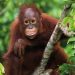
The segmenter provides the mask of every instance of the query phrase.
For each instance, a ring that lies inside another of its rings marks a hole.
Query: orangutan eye
[[[31,24],[36,24],[36,19],[34,17],[31,21]]]
[[[25,19],[24,22],[25,25],[29,25],[29,20],[27,19]]]

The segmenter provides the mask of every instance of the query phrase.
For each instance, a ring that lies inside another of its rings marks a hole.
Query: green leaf
[[[62,23],[62,25],[67,26],[65,25],[69,24],[68,31],[75,31],[75,22],[74,17],[65,17]]]
[[[68,44],[71,42],[75,42],[75,37],[71,37],[71,39],[70,37],[67,43]]]
[[[4,68],[2,64],[0,62],[0,75],[3,75],[4,72],[5,74],[4,69]]]
[[[71,56],[69,59],[72,63],[73,64],[75,65],[75,56]]]

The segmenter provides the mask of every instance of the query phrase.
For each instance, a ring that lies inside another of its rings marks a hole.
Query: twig
[[[69,36],[67,37],[75,36],[75,32],[73,31],[68,31],[68,27],[66,26],[60,26],[60,30],[65,34],[63,35]]]

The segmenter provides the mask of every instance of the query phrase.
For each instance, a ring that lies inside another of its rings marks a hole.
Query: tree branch
[[[68,31],[68,27],[67,26],[63,27],[65,26],[60,26],[60,29],[64,34],[65,35],[69,37],[74,36],[75,34],[75,32],[73,31]]]
[[[62,35],[62,31],[60,30],[60,26],[62,21],[67,15],[69,12],[71,8],[72,3],[70,4],[68,4],[64,6],[64,9],[61,15],[60,19],[55,28],[52,34],[50,40],[49,38],[49,42],[48,42],[44,52],[43,57],[41,61],[40,66],[36,69],[32,75],[46,75],[44,73],[45,67],[47,64],[48,60],[51,55],[52,51],[53,48],[55,43],[59,40],[61,35]],[[47,73],[47,75],[48,75],[48,74]]]

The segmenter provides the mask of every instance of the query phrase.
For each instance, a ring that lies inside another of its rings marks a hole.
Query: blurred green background
[[[22,4],[26,3],[24,4],[35,4],[38,8],[42,10],[42,12],[47,13],[47,14],[56,18],[59,19],[64,6],[65,5],[67,1],[70,1],[68,0],[60,0],[62,1],[58,0],[0,0],[0,61],[2,57],[2,56],[7,50],[8,45],[9,41],[9,32],[10,26],[12,22],[16,17],[19,13],[19,8]],[[68,52],[71,53],[73,53],[70,48],[72,47],[68,48]],[[66,18],[66,23],[68,21],[72,21],[72,20],[68,18],[67,20]],[[65,47],[66,51],[67,51],[67,50]],[[71,13],[72,14],[74,14],[72,16],[75,14]],[[74,28],[73,26],[72,28]],[[75,16],[74,17],[75,19]]]
[[[9,41],[9,31],[10,25],[15,18],[18,14],[19,12],[19,8],[22,4],[26,3],[27,4],[34,4],[45,13],[47,13],[47,14],[56,18],[59,19],[64,6],[66,3],[65,1],[70,1],[68,0],[0,0],[0,62],[2,62],[2,56],[7,50],[8,45]],[[66,54],[67,52],[70,58],[69,60],[73,62],[75,65],[75,54],[74,56],[75,50],[75,37],[71,37],[68,41],[68,44],[64,47]],[[70,17],[64,18],[66,19],[62,22],[65,24],[67,23],[65,22],[70,22],[71,27],[70,25],[69,29],[75,31],[75,8],[75,4],[73,5],[74,9],[74,10],[72,10],[69,16]],[[69,70],[71,67],[74,68],[75,71],[75,67],[69,66],[67,64],[60,67],[61,73],[61,75],[70,75],[69,72],[70,72]],[[65,68],[65,67],[67,67],[66,71]]]
[[[0,59],[1,57],[6,50],[7,50],[9,39],[9,28],[11,23],[15,18],[18,14],[19,12],[19,8],[22,4],[26,3],[27,4],[32,4],[30,3],[34,4],[40,9],[44,12],[49,14],[49,15],[53,16],[57,18],[59,18],[62,10],[65,2],[64,1],[64,0],[59,1],[61,0],[0,0]]]

